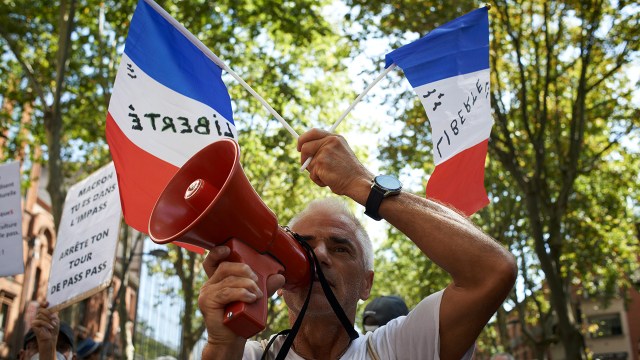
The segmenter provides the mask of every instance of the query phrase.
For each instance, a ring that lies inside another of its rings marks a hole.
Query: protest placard
[[[58,310],[84,299],[106,288],[111,282],[117,246],[121,215],[121,208],[115,170],[113,161],[69,189],[64,206],[53,257],[48,286],[48,298],[50,309]]]
[[[22,225],[22,218],[20,194],[20,173],[19,162],[13,162],[0,165],[0,276],[6,276],[24,273],[23,252]]]

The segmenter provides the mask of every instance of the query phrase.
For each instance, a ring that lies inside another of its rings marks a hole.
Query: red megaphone
[[[149,221],[149,237],[158,244],[165,244],[175,241],[186,243],[209,249],[222,244],[231,248],[231,255],[226,260],[247,263],[259,277],[258,284],[265,297],[251,304],[236,302],[226,305],[224,324],[238,335],[248,338],[265,329],[267,314],[266,278],[279,272],[286,278],[285,289],[307,285],[310,280],[309,260],[302,246],[289,234],[278,225],[275,215],[262,201],[250,184],[239,163],[239,148],[236,142],[229,139],[223,139],[205,147],[188,160],[172,178],[156,202]]]

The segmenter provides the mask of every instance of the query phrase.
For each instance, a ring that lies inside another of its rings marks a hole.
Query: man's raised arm
[[[485,325],[505,299],[514,284],[517,271],[514,257],[498,243],[479,229],[464,216],[438,203],[403,191],[398,196],[386,197],[379,208],[379,214],[413,241],[427,256],[451,275],[453,280],[444,293],[440,309],[440,358],[445,359],[460,359],[473,343]],[[373,176],[357,159],[342,136],[315,129],[304,134],[299,138],[298,147],[302,154],[302,162],[312,155],[313,159],[308,168],[312,180],[321,186],[328,186],[336,194],[345,195],[362,205],[366,203],[371,187]]]

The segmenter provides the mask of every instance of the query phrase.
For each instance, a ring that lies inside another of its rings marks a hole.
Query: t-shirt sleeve
[[[260,342],[258,341],[248,340],[245,344],[244,352],[243,356],[243,360],[259,360],[261,357],[263,352],[263,348]]]
[[[381,359],[431,359],[436,360],[440,359],[439,354],[439,311],[444,289],[429,296],[423,300],[407,315],[392,320],[384,326],[376,330],[372,335],[373,346]],[[474,347],[473,345],[462,359],[471,359]]]

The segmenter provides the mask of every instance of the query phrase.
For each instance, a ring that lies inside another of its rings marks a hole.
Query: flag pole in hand
[[[342,121],[351,111],[362,98],[385,76],[392,70],[396,67],[396,64],[391,64],[366,88],[351,104],[342,114],[338,119],[331,127],[328,131],[331,133],[334,132],[337,127]],[[300,169],[301,172],[305,170],[313,158],[313,156],[308,157]]]

